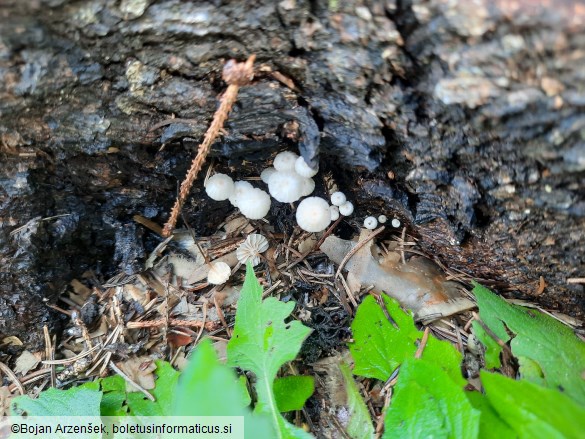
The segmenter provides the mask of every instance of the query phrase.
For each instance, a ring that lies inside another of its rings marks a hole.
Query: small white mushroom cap
[[[271,203],[270,196],[263,190],[256,188],[246,190],[242,197],[238,198],[238,207],[244,216],[249,219],[260,219],[266,216],[270,209]]]
[[[348,216],[352,214],[354,210],[354,207],[352,203],[348,201],[346,201],[346,202],[339,206],[339,212],[341,215]]]
[[[307,196],[311,194],[314,191],[315,187],[315,183],[313,179],[311,178],[303,178],[303,183],[301,195],[303,196]]]
[[[238,203],[240,199],[245,196],[245,193],[249,190],[253,189],[253,186],[249,182],[245,181],[236,181],[234,184],[234,191],[229,198],[230,203],[235,207],[238,207]]]
[[[275,160],[274,158],[273,164],[274,168],[278,171],[295,171],[295,162],[299,156],[293,152],[285,151],[276,155]]]
[[[296,213],[296,219],[299,226],[304,230],[310,232],[319,232],[325,230],[331,222],[331,213],[327,201],[318,197],[309,197],[301,201],[298,206]]]
[[[208,283],[216,285],[220,285],[226,282],[229,278],[231,274],[231,270],[228,264],[224,262],[213,262],[208,273],[207,279]]]
[[[333,205],[340,206],[344,204],[347,200],[346,196],[343,192],[337,191],[339,192],[334,192],[331,196],[331,201]]]
[[[336,221],[339,217],[340,216],[339,207],[337,206],[330,206],[330,211],[331,221]]]
[[[239,262],[246,264],[249,260],[254,266],[258,265],[261,259],[259,255],[267,250],[269,246],[268,240],[262,234],[250,234],[242,244],[236,249],[236,256]]]
[[[376,228],[378,224],[378,222],[376,218],[372,216],[368,216],[370,217],[366,217],[364,221],[364,226],[367,230],[368,229],[372,230]]]
[[[273,167],[269,167],[265,169],[264,169],[260,175],[261,180],[265,183],[268,184],[269,179],[272,174],[276,172],[276,169]]]
[[[294,172],[288,171],[279,172],[281,171],[273,173],[270,177],[268,183],[270,195],[280,202],[287,203],[294,202],[301,198],[303,186],[303,178]]]
[[[206,194],[212,199],[216,201],[220,201],[227,200],[231,196],[234,191],[234,183],[231,177],[225,174],[217,173],[209,178],[205,186]]]
[[[318,173],[319,168],[314,169],[308,166],[303,157],[298,157],[295,162],[294,169],[296,173],[303,177],[310,178],[314,176]]]
[[[401,223],[399,219],[395,218],[391,220],[391,223],[392,227],[397,228],[401,226]]]
[[[386,223],[387,221],[387,216],[383,215],[380,215],[378,218],[378,222],[382,224]]]

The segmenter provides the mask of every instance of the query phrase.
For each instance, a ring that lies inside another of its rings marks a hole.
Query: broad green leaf
[[[97,380],[95,383],[98,383],[103,393],[100,407],[101,415],[104,416],[127,416],[127,408],[124,404],[126,400],[126,383],[122,377],[118,375],[113,375],[108,377]]]
[[[216,353],[208,340],[204,340],[197,347],[189,359],[188,366],[181,375],[176,388],[173,407],[171,415],[176,416],[245,416],[245,437],[275,437],[267,418],[254,415],[246,408],[241,389],[233,370],[218,361]]]
[[[227,349],[229,364],[254,373],[256,377],[256,390],[258,397],[255,412],[268,414],[270,416],[278,438],[297,438],[310,437],[307,433],[287,422],[279,412],[273,390],[273,384],[279,368],[287,362],[294,360],[311,329],[304,326],[298,321],[286,322],[294,308],[294,302],[283,303],[274,298],[262,299],[262,289],[255,276],[252,267],[248,263],[246,277],[238,302],[235,327]]]
[[[481,378],[487,398],[498,415],[522,438],[583,438],[585,430],[585,409],[557,390],[545,388],[525,380],[517,381],[498,374],[481,371]]]
[[[509,439],[516,438],[517,436],[511,428],[498,414],[491,405],[486,396],[478,392],[466,392],[466,394],[473,407],[481,412],[478,439]]]
[[[487,289],[476,283],[473,291],[477,299],[481,319],[501,341],[507,342],[512,338],[510,345],[513,353],[518,359],[522,376],[530,381],[543,384],[547,387],[562,390],[581,404],[585,406],[585,381],[583,377],[585,370],[585,344],[576,337],[572,330],[554,319],[536,311],[509,304],[504,300]],[[515,334],[514,338],[510,336],[508,330]]]
[[[240,391],[241,395],[242,402],[244,407],[246,407],[250,405],[252,401],[248,390],[247,381],[246,377],[244,375],[240,375],[237,380],[237,384]]]
[[[281,412],[288,412],[302,409],[306,401],[314,392],[314,378],[311,376],[288,376],[284,377],[278,378],[274,381],[274,393],[278,409]]]
[[[385,429],[383,438],[473,438],[477,437],[479,429],[480,412],[473,408],[466,396],[460,384],[453,381],[447,373],[438,364],[421,359],[407,359],[402,365],[391,403],[385,417]]]
[[[24,410],[28,416],[100,416],[100,403],[102,396],[102,392],[95,389],[91,389],[79,387],[75,387],[67,390],[61,390],[54,388],[50,388],[45,391],[41,392],[37,399],[33,399],[25,395],[13,399],[11,406],[11,410],[13,415],[21,414]]]
[[[389,321],[382,309],[372,296],[367,296],[359,306],[351,326],[354,342],[348,345],[355,362],[354,374],[386,381],[395,369],[408,358],[413,358],[424,333],[416,329],[412,316],[404,312],[396,301],[386,295],[381,294],[388,312],[397,325],[398,329]],[[423,352],[422,359],[432,362],[440,366],[454,382],[463,386],[465,382],[461,375],[460,367],[462,355],[447,342],[438,340],[430,335]]]
[[[349,421],[346,430],[347,434],[353,439],[370,439],[374,438],[375,430],[371,420],[369,412],[350,371],[347,365],[341,363],[340,367],[347,392],[347,406],[349,413]]]
[[[155,383],[155,388],[150,391],[155,400],[153,402],[140,392],[133,392],[127,393],[126,401],[129,409],[130,416],[166,416],[171,414],[175,388],[180,374],[174,369],[170,363],[162,361],[156,361],[157,367],[155,371],[157,377]]]

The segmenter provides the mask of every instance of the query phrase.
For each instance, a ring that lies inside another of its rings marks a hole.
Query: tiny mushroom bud
[[[303,177],[307,177],[308,178],[315,176],[318,172],[318,167],[315,169],[313,169],[307,165],[303,157],[298,157],[295,162],[294,171],[295,169],[296,173]]]
[[[303,178],[294,172],[286,171],[281,172],[276,172],[271,175],[268,183],[270,195],[280,202],[286,203],[295,202],[302,196],[303,182]]]
[[[333,205],[340,206],[347,202],[346,195],[342,192],[339,191],[334,193],[331,196],[331,201]]]
[[[231,196],[234,191],[234,183],[231,177],[225,174],[217,173],[209,178],[206,184],[205,188],[207,195],[211,198],[216,201],[220,201],[227,200]]]
[[[246,190],[242,197],[238,198],[238,206],[242,214],[249,219],[260,219],[266,216],[270,209],[271,203],[270,196],[263,190],[256,188]]]
[[[298,206],[296,213],[296,219],[299,226],[304,230],[310,232],[319,232],[325,230],[331,222],[331,213],[327,201],[318,197],[309,197],[301,201]]]
[[[366,217],[364,221],[364,227],[368,229],[372,230],[376,228],[378,224],[378,222],[375,217],[371,216],[367,217]]]
[[[273,164],[274,168],[278,171],[295,171],[295,162],[299,156],[293,152],[285,151],[276,155]]]
[[[231,270],[228,264],[224,262],[215,262],[211,264],[209,271],[207,279],[208,283],[218,285],[225,283],[229,278],[231,274]]]
[[[386,223],[387,221],[387,217],[384,215],[380,215],[378,218],[378,222],[382,224]]]
[[[391,220],[391,223],[392,227],[397,228],[401,226],[401,223],[399,219],[395,218]]]
[[[346,201],[346,202],[339,206],[339,212],[341,215],[348,216],[352,214],[354,210],[354,207],[352,203],[348,201]]]

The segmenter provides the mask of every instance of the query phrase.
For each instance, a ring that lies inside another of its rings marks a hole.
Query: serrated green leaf
[[[216,353],[208,340],[203,340],[197,347],[189,359],[188,365],[182,374],[176,387],[174,403],[172,412],[172,416],[245,416],[245,437],[271,438],[275,436],[269,421],[266,417],[253,415],[250,410],[246,408],[242,393],[233,370],[218,361]]]
[[[157,376],[155,383],[155,388],[150,391],[156,401],[152,401],[140,392],[129,392],[126,399],[130,416],[170,416],[173,405],[174,392],[180,374],[174,369],[170,363],[158,360],[156,363],[156,367],[155,373]]]
[[[467,397],[474,408],[480,411],[479,439],[510,439],[518,437],[508,424],[501,418],[491,405],[486,396],[478,392],[466,392]]]
[[[341,363],[340,368],[343,377],[347,392],[347,408],[349,412],[349,421],[346,430],[347,434],[353,439],[370,439],[374,438],[375,430],[371,420],[369,412],[356,384],[354,380],[351,372],[347,365]]]
[[[274,298],[262,299],[262,289],[255,276],[252,267],[248,263],[245,281],[238,302],[234,331],[227,348],[228,354],[228,364],[253,372],[256,376],[256,390],[258,397],[255,412],[268,414],[277,432],[277,438],[311,437],[307,433],[287,422],[279,412],[273,392],[273,384],[280,367],[297,356],[303,342],[312,331],[297,321],[286,323],[285,319],[289,317],[295,306],[294,302],[284,303]]]
[[[288,376],[284,377],[278,378],[274,381],[273,389],[279,412],[288,412],[302,409],[306,401],[314,392],[314,378],[311,376]]]
[[[75,387],[67,390],[61,390],[54,388],[50,388],[45,391],[41,392],[37,399],[33,399],[26,395],[14,398],[11,405],[11,411],[13,415],[19,415],[24,411],[29,416],[100,416],[100,403],[102,396],[102,392],[95,389],[91,389],[79,387]]]
[[[582,377],[585,372],[585,344],[576,337],[572,330],[554,319],[536,311],[509,304],[486,288],[476,283],[473,292],[477,299],[482,321],[504,342],[508,342],[511,338],[506,328],[515,334],[510,344],[512,352],[518,359],[521,371],[526,379],[542,384],[550,388],[561,389],[582,405],[585,405],[585,381]]]
[[[354,374],[386,381],[397,367],[408,358],[413,358],[423,334],[416,329],[412,316],[403,311],[397,301],[382,293],[383,300],[389,314],[396,323],[399,329],[393,326],[388,320],[382,309],[372,296],[367,296],[359,306],[351,326],[354,342],[348,345],[355,362]],[[449,376],[456,383],[462,386],[466,383],[461,375],[460,367],[462,356],[450,343],[438,340],[430,335],[421,358],[439,365]]]
[[[481,371],[481,378],[487,398],[498,415],[522,438],[583,438],[585,430],[585,409],[581,407],[570,398],[556,390],[542,387],[525,380],[517,381],[498,374]]]
[[[448,374],[438,365],[422,359],[407,359],[402,365],[391,404],[385,416],[385,429],[383,438],[425,438],[429,437],[440,438],[477,438],[479,428],[480,412],[473,408],[460,385],[452,380]]]

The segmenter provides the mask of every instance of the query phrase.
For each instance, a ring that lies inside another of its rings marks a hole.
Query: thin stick
[[[429,335],[429,327],[426,327],[424,331],[422,339],[416,352],[414,358],[419,359],[420,359],[423,353],[423,351],[427,343]]]
[[[6,375],[13,381],[13,383],[19,391],[21,395],[24,395],[25,393],[24,387],[15,374],[7,365],[1,362],[0,363],[0,370]]]
[[[228,87],[221,99],[219,107],[215,113],[212,122],[205,135],[203,142],[199,145],[198,152],[179,190],[179,195],[171,212],[169,219],[163,229],[163,236],[167,237],[170,236],[174,229],[182,206],[189,193],[190,189],[208,154],[214,141],[223,127],[233,106],[236,101],[239,88],[249,84],[253,78],[253,64],[255,59],[255,55],[251,55],[245,63],[237,63],[233,61],[228,62],[224,67],[222,76]]]
[[[115,362],[110,361],[108,366],[112,369],[119,375],[128,383],[143,393],[149,400],[154,401],[155,401],[155,399],[153,395],[145,389],[135,382],[128,376],[119,368],[113,363]]]
[[[358,252],[361,248],[375,237],[385,230],[384,225],[374,231],[365,238],[357,243],[352,250],[348,252],[339,265],[338,269],[335,275],[335,279],[340,276],[341,272],[345,265],[353,255]]]

